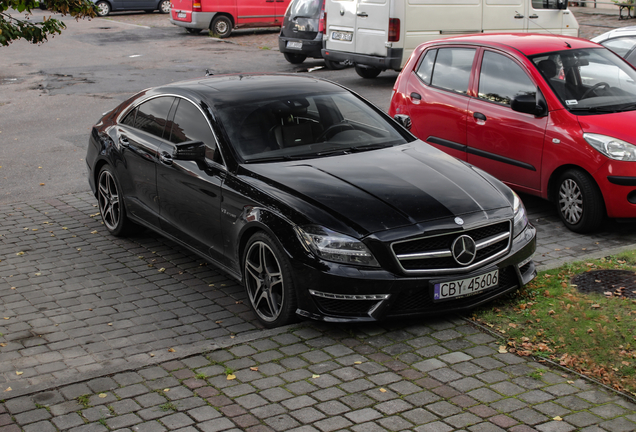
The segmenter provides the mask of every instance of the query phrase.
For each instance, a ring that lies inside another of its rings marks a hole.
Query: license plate
[[[331,36],[332,40],[347,41],[352,41],[353,36],[353,32],[346,32],[332,31]]]
[[[495,270],[484,274],[464,279],[440,282],[434,284],[434,300],[438,301],[472,295],[485,290],[498,286],[499,276],[499,270]]]
[[[181,12],[177,13],[177,18],[186,18],[187,14],[184,12]]]
[[[287,48],[294,49],[302,49],[302,42],[288,41],[287,44]]]

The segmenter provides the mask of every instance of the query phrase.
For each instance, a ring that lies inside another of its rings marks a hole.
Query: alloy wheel
[[[568,178],[562,182],[559,191],[559,208],[565,220],[571,224],[575,224],[580,221],[583,213],[583,196],[580,188],[576,181]]]
[[[284,282],[281,267],[272,249],[264,241],[256,241],[250,246],[245,258],[245,282],[249,298],[254,310],[263,321],[270,322],[274,321],[280,316],[284,300]]]
[[[121,217],[121,209],[119,192],[113,176],[107,169],[101,172],[98,183],[98,199],[99,207],[105,226],[111,231],[115,231],[118,227]]]

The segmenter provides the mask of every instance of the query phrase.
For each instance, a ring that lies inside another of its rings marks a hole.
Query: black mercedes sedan
[[[265,327],[280,326],[301,317],[336,322],[371,321],[390,317],[425,316],[467,310],[523,286],[537,274],[532,258],[536,245],[536,230],[529,224],[524,207],[515,193],[495,178],[420,141],[390,117],[359,96],[334,83],[302,75],[226,75],[175,83],[142,91],[106,114],[92,129],[87,156],[89,183],[97,198],[104,225],[114,236],[122,236],[139,226],[150,228],[204,257],[244,285],[253,310]]]

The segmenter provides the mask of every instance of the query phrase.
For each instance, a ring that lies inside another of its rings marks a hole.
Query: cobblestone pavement
[[[0,432],[29,431],[204,431],[231,430],[266,431],[451,431],[627,431],[636,430],[636,407],[631,400],[569,373],[499,351],[498,340],[456,318],[346,327],[309,322],[276,330],[261,330],[246,304],[243,288],[186,250],[145,230],[128,239],[111,238],[102,226],[94,198],[87,192],[23,204],[0,205]],[[620,249],[636,247],[635,225],[611,225],[592,236],[580,236],[565,230],[549,203],[524,195],[532,223],[538,228],[539,243],[535,259],[542,269],[589,256],[605,256]],[[576,12],[584,35],[604,32],[612,25],[620,26],[616,15],[582,15]],[[240,32],[232,43],[259,46],[276,46],[277,31]],[[134,15],[131,21],[166,19],[160,14]]]
[[[500,353],[493,338],[459,320],[445,320],[422,324],[406,323],[396,326],[350,326],[345,330],[323,325],[289,327],[283,332],[265,332],[255,340],[235,344],[208,353],[123,372],[0,402],[0,432],[35,432],[64,431],[82,432],[121,431],[293,431],[297,432],[360,431],[462,431],[483,432],[633,431],[636,427],[636,404],[577,377],[507,353]]]

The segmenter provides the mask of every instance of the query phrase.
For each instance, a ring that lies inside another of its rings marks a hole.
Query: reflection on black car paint
[[[535,249],[535,230],[527,221],[524,207],[513,192],[494,178],[423,143],[369,103],[339,85],[309,77],[265,75],[233,75],[208,78],[167,85],[138,94],[106,115],[93,129],[87,155],[90,185],[96,194],[106,226],[114,235],[124,235],[137,224],[147,226],[200,254],[244,284],[253,309],[263,326],[272,327],[288,323],[300,316],[329,321],[364,321],[412,315],[429,315],[469,309],[524,285],[537,274],[531,259]],[[472,285],[487,279],[489,286],[472,292],[439,291],[439,286]],[[160,101],[169,107],[143,118],[138,114]],[[109,146],[100,137],[106,137],[116,145]],[[141,147],[148,158],[138,156]],[[463,252],[457,252],[460,237]]]

